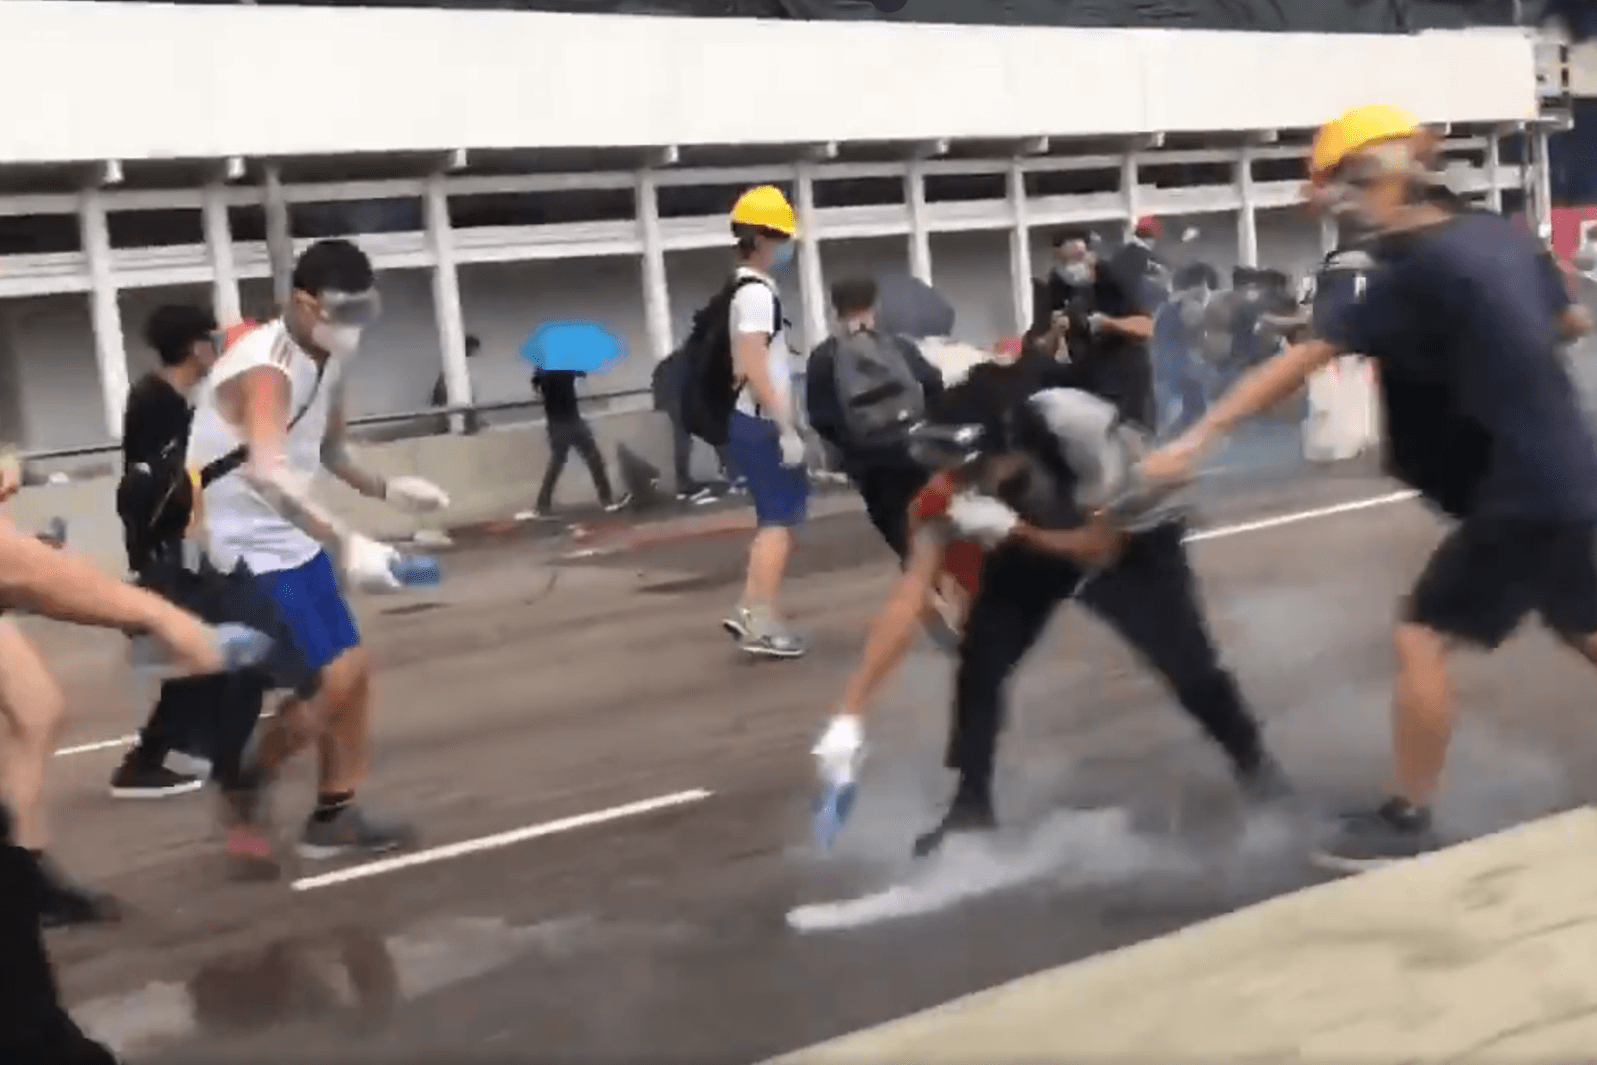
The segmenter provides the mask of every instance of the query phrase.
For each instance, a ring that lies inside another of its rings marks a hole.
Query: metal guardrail
[[[453,415],[476,414],[480,416],[500,412],[541,409],[544,405],[539,400],[531,399],[467,405],[432,407],[421,410],[351,417],[348,424],[353,428],[387,426],[435,420]],[[120,451],[120,441],[97,444],[28,451],[21,452],[20,458],[25,463],[114,455]],[[579,396],[580,403],[610,405],[617,401],[652,395],[650,388],[634,388]],[[601,407],[600,414],[606,413]]]

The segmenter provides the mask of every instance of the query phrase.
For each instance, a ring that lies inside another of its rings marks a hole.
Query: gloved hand
[[[425,479],[413,476],[401,476],[390,479],[387,483],[385,499],[402,509],[414,513],[425,513],[445,509],[450,503],[450,496],[436,485]]]
[[[865,749],[862,724],[859,717],[851,714],[840,714],[833,717],[812,751],[812,755],[816,758],[819,775],[824,783],[835,787],[855,782],[864,759]]]
[[[1008,537],[1018,523],[1019,518],[1015,511],[1002,502],[987,496],[966,493],[955,497],[951,502],[947,512],[947,519],[958,531],[962,538],[973,539],[988,547],[995,546]]]
[[[342,562],[345,574],[351,584],[368,591],[393,591],[404,587],[392,570],[400,557],[395,549],[358,533],[350,533],[342,544]]]
[[[779,441],[782,465],[788,467],[798,467],[804,464],[807,449],[803,439],[796,429],[790,427],[780,430]]]

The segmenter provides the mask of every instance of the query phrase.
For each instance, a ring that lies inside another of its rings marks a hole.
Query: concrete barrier
[[[474,436],[425,436],[360,447],[363,458],[385,475],[412,474],[432,479],[450,493],[453,504],[443,513],[419,518],[366,498],[324,476],[316,484],[315,496],[342,518],[370,534],[384,538],[407,538],[424,529],[449,529],[507,517],[531,507],[550,456],[543,424],[490,429]],[[122,573],[126,566],[121,530],[114,508],[115,477],[101,477],[23,488],[4,510],[24,530],[41,529],[54,516],[68,522],[70,546],[109,570]],[[616,448],[624,444],[634,457],[660,471],[663,489],[674,492],[669,421],[661,413],[641,410],[604,414],[591,422],[618,490],[621,480]],[[579,507],[595,504],[597,496],[583,464],[574,457],[557,489],[556,506]],[[694,459],[695,472],[707,475],[715,466],[709,449],[697,443]]]

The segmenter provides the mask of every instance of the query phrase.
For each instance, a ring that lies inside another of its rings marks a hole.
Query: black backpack
[[[903,443],[910,427],[926,416],[926,397],[898,337],[869,330],[858,330],[838,337],[833,357],[833,371],[844,430],[850,443],[859,448]]]
[[[737,292],[748,284],[769,284],[760,278],[744,274],[733,278],[695,314],[689,336],[668,359],[678,361],[680,409],[683,426],[693,435],[714,447],[726,445],[729,435],[729,421],[741,387],[737,381],[733,365],[729,316],[732,302]],[[772,287],[777,329],[783,321],[780,300]]]

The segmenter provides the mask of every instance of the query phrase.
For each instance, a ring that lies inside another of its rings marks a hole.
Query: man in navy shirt
[[[1344,220],[1374,233],[1374,265],[1356,298],[1342,300],[1318,322],[1317,337],[1287,350],[1246,376],[1190,431],[1148,459],[1143,471],[1153,478],[1186,476],[1199,452],[1241,420],[1292,394],[1313,371],[1340,354],[1359,353],[1378,360],[1387,406],[1388,468],[1458,522],[1437,549],[1406,600],[1395,634],[1399,673],[1394,704],[1394,765],[1391,793],[1375,810],[1347,817],[1338,838],[1318,855],[1325,866],[1357,870],[1434,848],[1429,805],[1441,775],[1454,717],[1447,684],[1446,653],[1459,644],[1494,649],[1532,612],[1588,658],[1597,662],[1597,451],[1558,347],[1585,325],[1544,249],[1519,224],[1495,215],[1469,211],[1443,192],[1433,165],[1435,140],[1394,107],[1364,107],[1348,112],[1319,131],[1312,155],[1312,199]]]

